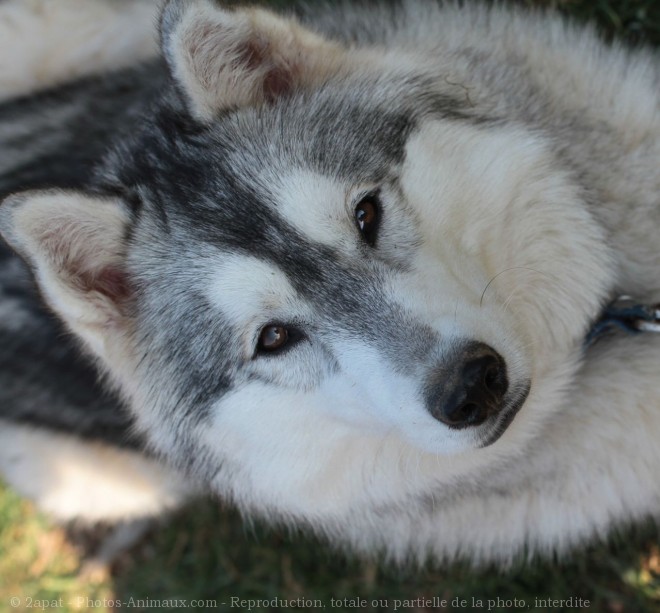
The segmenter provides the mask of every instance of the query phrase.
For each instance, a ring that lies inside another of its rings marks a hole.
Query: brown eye
[[[271,352],[276,351],[284,347],[287,343],[289,339],[289,330],[283,326],[277,325],[269,325],[262,329],[259,339],[258,346],[259,351]]]
[[[355,220],[362,236],[367,243],[371,246],[375,244],[380,218],[380,203],[377,195],[372,194],[364,197],[357,205],[355,211]]]

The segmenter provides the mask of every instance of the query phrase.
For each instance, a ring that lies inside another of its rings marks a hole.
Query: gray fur
[[[111,140],[132,131],[155,93],[162,85],[165,75],[162,64],[152,62],[143,66],[91,77],[31,95],[0,103],[0,198],[21,190],[47,187],[95,189],[94,172]],[[47,426],[65,432],[131,446],[142,446],[137,435],[131,431],[131,421],[116,395],[98,383],[99,374],[57,321],[42,305],[24,264],[11,253],[0,238],[0,292],[3,316],[0,325],[0,416],[22,423]]]
[[[122,445],[136,443],[135,438],[129,434],[130,421],[112,394],[97,384],[98,375],[54,318],[42,307],[25,267],[0,244],[0,344],[2,348],[0,355],[0,416],[17,422],[48,427],[85,437],[109,440]]]

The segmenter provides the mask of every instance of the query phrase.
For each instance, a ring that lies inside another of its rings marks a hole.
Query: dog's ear
[[[74,333],[78,334],[98,356],[103,357],[106,334],[116,334],[125,316],[124,308],[130,293],[130,286],[123,264],[123,247],[128,215],[127,207],[119,200],[93,197],[73,192],[50,191],[23,192],[5,200],[0,207],[0,232],[11,246],[22,256],[31,267],[44,298]]]
[[[343,53],[341,46],[326,40],[301,26],[293,20],[277,16],[267,11],[255,8],[232,11],[221,9],[210,0],[170,0],[165,7],[161,22],[161,36],[163,52],[174,77],[184,92],[193,114],[202,121],[209,120],[222,110],[256,105],[276,99],[292,91],[324,80],[339,67]]]

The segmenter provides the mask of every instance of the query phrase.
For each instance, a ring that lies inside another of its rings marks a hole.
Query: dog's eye
[[[370,194],[361,199],[355,209],[355,221],[362,236],[367,244],[374,246],[376,241],[378,228],[380,221],[380,202],[377,194]]]
[[[257,345],[256,352],[254,357],[261,355],[274,355],[285,351],[307,338],[302,330],[294,325],[284,325],[275,323],[271,323],[263,328],[260,333]]]
[[[272,323],[262,328],[260,332],[255,353],[253,357],[256,358],[260,356],[277,355],[286,351],[307,338],[305,334],[300,328],[295,325],[285,325],[277,323]]]
[[[283,348],[289,342],[289,331],[286,327],[279,325],[268,325],[262,329],[258,343],[258,351],[263,352],[274,352]]]

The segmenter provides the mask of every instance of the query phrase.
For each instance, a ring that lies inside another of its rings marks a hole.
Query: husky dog
[[[464,557],[505,562],[520,552],[561,552],[622,522],[658,516],[660,509],[660,336],[613,334],[585,349],[584,337],[606,303],[625,292],[642,302],[660,301],[660,72],[657,54],[605,45],[592,31],[573,27],[556,17],[475,5],[443,5],[428,1],[298,6],[285,16],[257,8],[229,9],[209,0],[167,1],[160,19],[160,53],[153,58],[148,41],[149,9],[128,34],[141,60],[129,65],[106,50],[98,68],[82,66],[68,84],[5,102],[0,113],[0,232],[33,272],[43,299],[99,364],[131,413],[125,418],[111,397],[97,392],[90,372],[30,297],[15,258],[2,259],[2,436],[1,465],[11,483],[38,498],[35,487],[55,489],[57,454],[75,446],[87,472],[134,460],[170,505],[187,495],[179,470],[252,515],[301,526],[361,552],[381,551],[395,559]],[[107,441],[119,439],[151,453],[112,450]],[[90,465],[82,448],[115,455]],[[52,80],[71,76],[59,66]],[[155,455],[174,468],[159,468]]]

